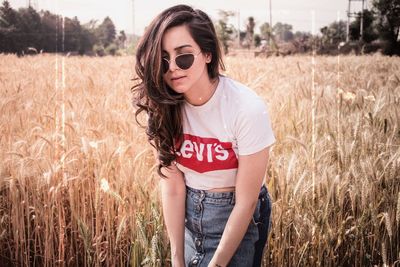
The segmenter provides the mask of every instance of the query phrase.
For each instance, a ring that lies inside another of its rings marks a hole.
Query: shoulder
[[[238,116],[241,113],[251,114],[255,112],[264,112],[267,106],[263,99],[252,89],[246,85],[229,77],[224,76],[220,79],[222,79],[224,87],[224,93],[226,98],[236,111]]]

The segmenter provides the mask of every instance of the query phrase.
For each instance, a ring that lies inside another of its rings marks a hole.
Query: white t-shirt
[[[271,126],[267,106],[264,102],[254,91],[242,84],[227,77],[220,76],[218,85],[212,97],[204,104],[200,106],[194,106],[187,102],[183,105],[182,110],[184,141],[176,146],[177,156],[176,163],[178,169],[184,173],[186,185],[193,188],[204,190],[226,187],[235,186],[239,155],[247,155],[255,153],[274,143],[275,139]]]

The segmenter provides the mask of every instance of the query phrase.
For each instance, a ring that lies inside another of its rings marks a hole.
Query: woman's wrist
[[[183,255],[172,255],[171,258],[171,262],[173,267],[185,267],[184,259]]]
[[[175,252],[171,250],[171,258],[175,260],[183,260],[184,257],[183,252],[181,252],[175,251]]]

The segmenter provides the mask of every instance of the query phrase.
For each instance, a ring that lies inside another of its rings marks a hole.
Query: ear
[[[207,64],[211,62],[212,58],[212,56],[211,52],[207,52],[206,54],[205,52],[205,56],[206,62]]]

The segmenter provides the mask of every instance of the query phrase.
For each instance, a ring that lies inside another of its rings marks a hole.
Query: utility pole
[[[28,8],[32,8],[31,7],[36,10],[38,10],[38,1],[36,0],[27,0],[27,4]]]
[[[132,28],[133,38],[135,34],[135,9],[134,0],[131,0],[132,4]]]
[[[270,14],[269,18],[270,20],[270,35],[271,35],[269,39],[270,39],[270,48],[272,44],[272,34],[273,36],[272,27],[273,27],[272,22],[272,0],[269,0],[269,8]]]
[[[360,28],[360,40],[362,43],[363,39],[363,34],[364,36],[363,32],[364,16],[364,1],[366,0],[362,0],[362,9],[361,13]]]
[[[240,37],[240,10],[237,11],[238,21],[238,46],[239,50],[241,48]]]
[[[349,13],[351,8],[351,0],[349,0],[348,3],[347,19],[347,26],[346,39],[346,43],[350,42],[349,41],[349,33],[350,21],[350,17]]]
[[[349,37],[350,19],[352,17],[357,17],[358,14],[355,12],[351,12],[351,2],[357,1],[361,1],[362,2],[362,6],[360,22],[360,41],[364,40],[363,39],[364,23],[364,6],[365,0],[348,0],[348,4],[347,17],[348,17],[347,22],[347,27],[346,42],[349,42]]]
[[[270,26],[272,29],[272,0],[269,0],[269,5],[270,17],[269,15],[270,19]]]

